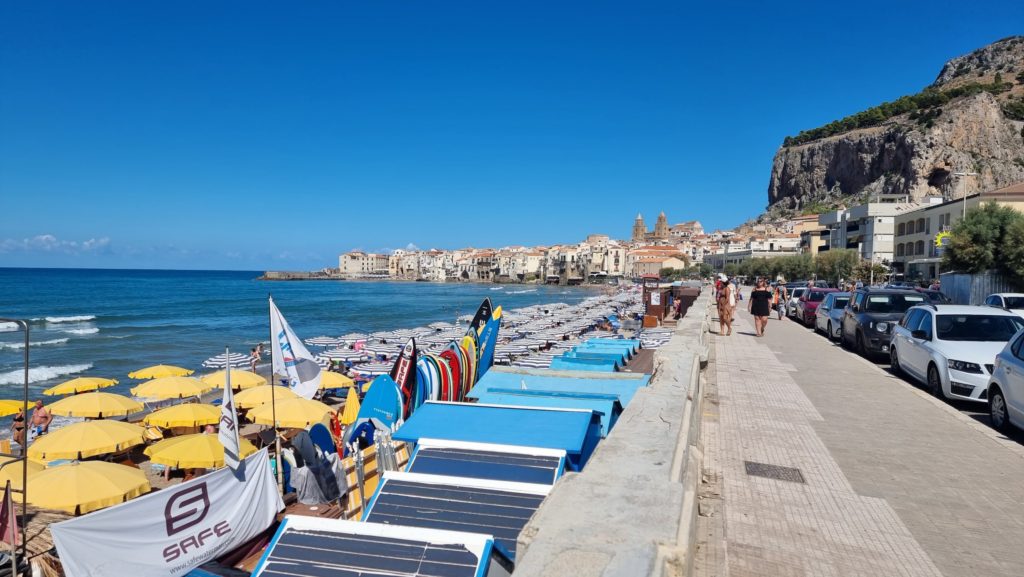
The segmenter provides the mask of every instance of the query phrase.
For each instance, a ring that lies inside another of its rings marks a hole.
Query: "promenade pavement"
[[[1024,447],[904,381],[790,320],[771,320],[764,338],[753,337],[752,317],[739,310],[731,338],[715,335],[703,419],[704,468],[699,509],[695,574],[703,576],[1019,576],[1024,574]]]

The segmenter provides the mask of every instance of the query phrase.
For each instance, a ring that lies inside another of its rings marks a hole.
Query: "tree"
[[[1004,239],[1005,244],[1003,248],[1003,270],[1013,281],[1019,285],[1024,285],[1024,218],[1015,219],[1007,228]]]
[[[859,263],[860,259],[856,250],[848,249],[835,249],[818,254],[815,263],[816,274],[820,278],[836,283],[844,279],[851,279],[855,268]]]
[[[885,279],[889,273],[889,268],[878,262],[873,263],[867,260],[863,260],[858,263],[853,272],[854,278],[858,278],[866,283],[872,280],[878,282]]]
[[[732,263],[727,263],[724,267],[724,272],[729,278],[736,276],[739,272],[739,265]]]
[[[943,257],[943,269],[974,273],[978,273],[992,269],[997,269],[1012,275],[1010,271],[1003,269],[1007,262],[1007,232],[1013,225],[1015,232],[1018,225],[1013,224],[1024,220],[1024,215],[1009,207],[999,205],[993,201],[967,212],[967,216],[952,229]],[[1010,253],[1015,253],[1014,249],[1010,249]]]

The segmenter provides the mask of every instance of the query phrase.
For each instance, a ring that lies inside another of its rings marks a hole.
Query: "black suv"
[[[841,342],[846,347],[854,346],[857,352],[864,356],[889,354],[889,346],[894,326],[900,321],[906,310],[915,305],[929,303],[928,296],[913,290],[866,288],[854,290],[844,313],[842,321]]]

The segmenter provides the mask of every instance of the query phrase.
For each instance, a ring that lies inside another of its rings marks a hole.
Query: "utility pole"
[[[966,219],[967,195],[966,185],[964,182],[963,189],[962,218],[962,219]],[[954,172],[951,176],[957,177],[974,176],[978,176],[978,173],[974,172]]]

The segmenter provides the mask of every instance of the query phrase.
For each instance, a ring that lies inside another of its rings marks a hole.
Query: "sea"
[[[0,317],[30,320],[30,394],[35,400],[45,388],[77,376],[95,376],[118,379],[120,384],[104,390],[125,394],[140,382],[127,378],[129,371],[156,364],[179,365],[204,373],[202,362],[227,348],[246,355],[257,343],[269,341],[269,295],[300,338],[416,327],[439,321],[454,322],[458,316],[473,314],[485,296],[506,309],[555,302],[573,304],[595,294],[600,288],[533,285],[451,284],[416,282],[310,281],[260,281],[258,271],[194,271],[0,268]],[[24,335],[15,325],[0,323],[0,399],[19,399],[23,376]],[[308,347],[315,354],[320,348]]]

